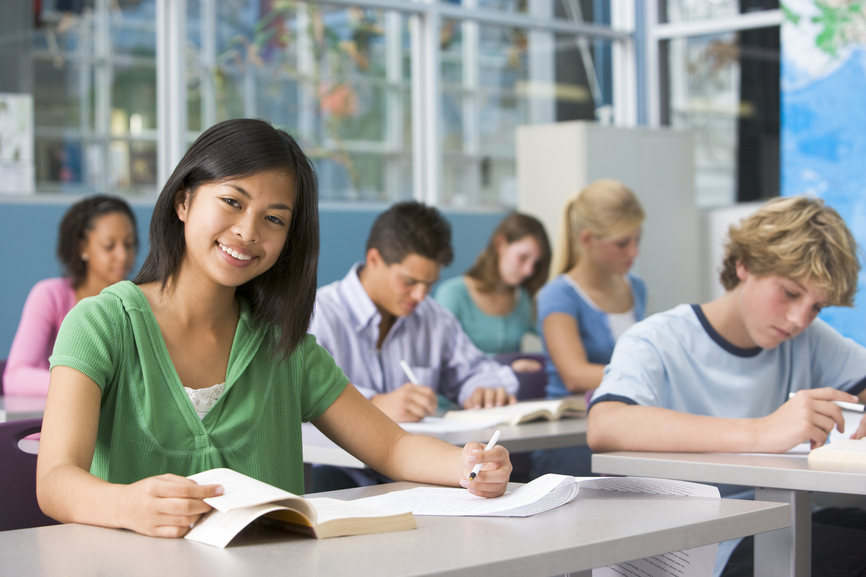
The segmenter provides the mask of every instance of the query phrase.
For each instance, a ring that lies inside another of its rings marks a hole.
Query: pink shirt
[[[40,281],[32,288],[24,305],[20,322],[10,349],[3,378],[4,395],[47,395],[49,383],[49,357],[52,353],[56,337],[61,323],[67,314],[76,304],[76,296],[69,278],[53,278]]]

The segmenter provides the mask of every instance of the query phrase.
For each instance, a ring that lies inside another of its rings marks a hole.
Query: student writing
[[[331,354],[356,387],[386,414],[397,422],[417,421],[437,410],[437,393],[466,408],[480,408],[513,402],[518,383],[513,371],[491,360],[474,346],[452,314],[428,296],[443,267],[453,260],[450,225],[437,209],[415,202],[396,203],[376,218],[368,237],[364,261],[356,263],[344,278],[319,289],[310,331]],[[399,363],[405,360],[419,380],[420,386],[410,383]]]
[[[467,335],[478,348],[487,354],[506,353],[520,351],[522,337],[528,332],[536,333],[534,297],[548,277],[551,255],[547,235],[541,222],[531,216],[515,212],[505,217],[491,235],[488,245],[465,274],[442,282],[436,292],[435,299],[456,316]],[[533,359],[517,359],[510,364],[515,371],[534,371],[543,368]]]
[[[180,536],[210,507],[201,499],[220,494],[221,486],[197,486],[187,475],[217,467],[227,467],[295,493],[303,492],[300,422],[310,420],[338,444],[370,466],[394,478],[468,487],[468,474],[478,461],[486,464],[469,489],[482,497],[503,494],[511,467],[505,449],[483,450],[477,442],[460,449],[434,439],[405,433],[357,392],[327,353],[306,333],[313,307],[319,242],[316,173],[294,138],[262,121],[242,119],[222,122],[204,132],[187,151],[158,198],[151,223],[150,252],[135,282],[122,282],[78,304],[63,322],[51,360],[52,369],[37,470],[37,493],[42,510],[59,521],[128,528],[147,535]]]
[[[823,444],[832,428],[844,426],[842,409],[832,401],[866,400],[866,348],[842,336],[816,316],[826,306],[852,306],[859,272],[855,241],[839,215],[820,200],[803,196],[773,200],[730,230],[720,279],[727,292],[716,300],[700,305],[682,305],[636,324],[619,341],[589,410],[588,441],[594,451],[635,450],[701,452],[782,452],[808,440],[814,448]],[[822,526],[813,528],[813,575],[846,574],[838,561],[849,558],[853,551],[862,563],[862,545],[866,540],[866,515],[839,515],[832,509],[815,514],[813,520]],[[750,540],[738,548],[726,572],[751,571]],[[724,566],[733,544],[720,546],[718,570]],[[866,436],[866,420],[861,422],[854,438]]]

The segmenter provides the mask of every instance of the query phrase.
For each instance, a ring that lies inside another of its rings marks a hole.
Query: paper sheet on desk
[[[487,422],[466,422],[436,417],[425,417],[421,422],[410,422],[398,423],[407,432],[426,434],[444,433],[470,431],[480,430],[496,426],[501,423],[501,419],[497,418]]]
[[[710,577],[713,571],[718,548],[718,543],[705,546],[649,557],[593,570],[593,577]],[[700,497],[719,498],[718,487],[696,483],[650,478],[621,477],[595,478],[578,479],[582,489],[593,489],[598,492],[607,491],[617,491],[689,497]]]
[[[452,488],[424,487],[387,493],[354,501],[356,503],[402,512],[410,511],[418,516],[489,516],[522,517],[529,516],[561,506],[573,500],[578,493],[578,489],[571,476],[548,474],[540,477],[525,485],[498,498],[487,499],[473,495],[464,489]]]

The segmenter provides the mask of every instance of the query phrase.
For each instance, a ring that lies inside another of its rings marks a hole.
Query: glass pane
[[[74,2],[24,2],[6,2],[0,9],[0,45],[4,46],[2,57],[17,64],[1,75],[4,92],[31,93],[34,100],[34,166],[37,192],[86,194],[99,193],[126,194],[152,194],[155,190],[155,178],[134,180],[131,170],[136,163],[132,150],[143,147],[149,148],[154,161],[156,136],[155,0],[118,0],[111,2],[80,1]]]
[[[446,21],[443,27],[441,60],[442,72],[442,88],[440,126],[443,146],[442,203],[453,205],[510,206],[516,203],[516,185],[514,135],[518,125],[582,119],[611,118],[610,43],[531,30],[484,26],[471,22]]]
[[[764,10],[779,9],[779,0],[659,0],[659,22],[680,22],[732,16],[743,13]]]
[[[109,19],[112,52],[116,55],[122,55],[142,57],[149,61],[154,60],[156,56],[156,38],[155,31],[156,9],[155,2],[141,2],[134,0],[121,0],[116,3],[121,11],[109,10]]]
[[[739,200],[752,200],[779,194],[779,28],[770,28],[713,36],[673,40],[661,44],[663,86],[667,87],[662,96],[662,120],[664,124],[693,130],[696,138],[696,172],[699,207],[725,206]]]
[[[536,17],[605,24],[610,24],[610,0],[447,0],[439,0],[440,3],[456,5],[471,9],[476,9],[516,14],[530,14]]]
[[[411,152],[410,62],[408,22],[400,13],[355,7],[345,8],[296,3],[264,3],[257,0],[242,0],[232,3],[209,0],[188,1],[188,38],[195,55],[188,91],[188,124],[191,139],[207,127],[227,118],[262,117],[294,134],[320,170],[320,195],[322,199],[397,200],[411,197]]]

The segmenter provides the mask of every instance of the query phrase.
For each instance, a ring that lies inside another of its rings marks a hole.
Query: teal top
[[[136,285],[125,280],[76,305],[62,323],[49,364],[73,367],[93,380],[102,391],[97,437],[91,473],[110,482],[128,484],[150,476],[168,473],[186,476],[217,467],[227,467],[296,494],[304,493],[301,422],[318,418],[341,393],[349,381],[327,352],[308,334],[289,357],[280,360],[272,355],[278,340],[278,329],[254,321],[247,301],[240,299],[240,317],[230,353],[225,392],[202,420],[198,417],[172,363],[161,332],[146,297]]]
[[[525,289],[519,287],[517,302],[513,310],[508,315],[496,316],[486,314],[474,303],[464,279],[460,276],[442,282],[436,291],[435,299],[457,317],[466,333],[475,345],[485,353],[492,354],[514,352],[519,351],[521,338],[528,332],[536,333],[533,305],[529,295]]]

